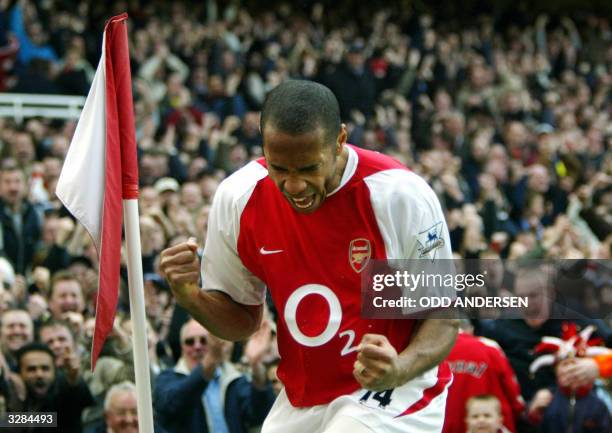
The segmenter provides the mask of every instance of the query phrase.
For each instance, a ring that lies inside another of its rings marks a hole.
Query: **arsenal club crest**
[[[371,256],[371,250],[370,241],[364,238],[358,238],[351,241],[349,247],[349,262],[351,266],[355,272],[360,273],[366,266]]]

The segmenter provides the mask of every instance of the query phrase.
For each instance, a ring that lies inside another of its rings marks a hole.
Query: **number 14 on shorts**
[[[372,407],[375,404],[371,401],[375,399],[378,403],[378,407],[383,409],[391,403],[391,396],[393,392],[393,389],[383,391],[379,392],[368,391],[360,398],[359,403]]]

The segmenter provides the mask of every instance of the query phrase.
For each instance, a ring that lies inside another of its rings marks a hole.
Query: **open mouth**
[[[46,382],[41,380],[37,380],[34,385],[34,392],[38,394],[39,395],[43,395],[47,392],[48,388],[48,386]]]
[[[23,335],[15,335],[8,337],[8,344],[11,346],[20,346],[27,342],[27,337]]]
[[[315,194],[298,199],[294,198],[289,198],[298,209],[307,209],[313,205],[315,200]]]

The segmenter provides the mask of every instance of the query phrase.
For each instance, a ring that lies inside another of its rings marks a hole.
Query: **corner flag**
[[[56,194],[64,205],[88,231],[93,240],[99,256],[99,281],[96,310],[96,322],[92,352],[92,368],[94,367],[106,338],[112,329],[118,300],[122,226],[122,199],[136,199],[138,195],[138,172],[129,56],[126,26],[127,13],[109,19],[105,27],[100,61],[59,178]]]

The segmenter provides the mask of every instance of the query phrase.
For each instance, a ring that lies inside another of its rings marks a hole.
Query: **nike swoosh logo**
[[[284,251],[282,250],[265,250],[265,248],[263,247],[261,247],[259,252],[261,253],[259,254],[266,255],[279,253]]]

